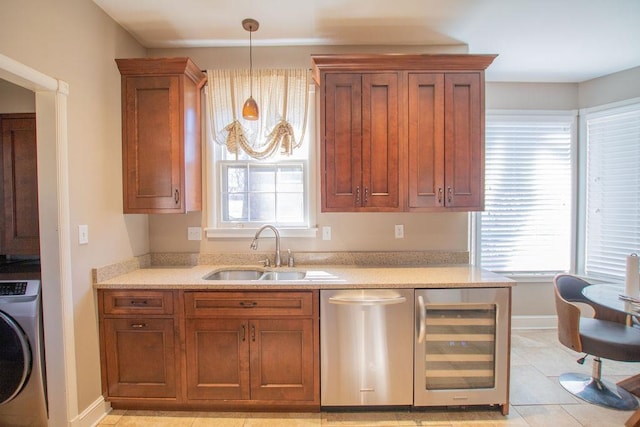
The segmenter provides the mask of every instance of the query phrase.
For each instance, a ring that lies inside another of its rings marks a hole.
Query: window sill
[[[205,231],[207,239],[223,238],[228,239],[241,238],[245,239],[254,237],[259,228],[244,228],[237,227],[239,228],[206,228]],[[318,227],[313,228],[278,228],[281,237],[312,238],[317,238]]]

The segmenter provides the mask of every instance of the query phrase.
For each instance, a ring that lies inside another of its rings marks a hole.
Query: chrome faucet
[[[257,250],[258,246],[258,239],[263,231],[268,228],[274,231],[276,242],[275,254],[274,265],[276,267],[281,267],[280,244],[280,235],[278,231],[274,226],[268,224],[263,226],[257,231],[253,240],[250,246],[250,249]]]

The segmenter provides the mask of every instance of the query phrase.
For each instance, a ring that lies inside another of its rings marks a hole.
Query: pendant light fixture
[[[242,20],[242,25],[245,30],[249,32],[250,38],[250,96],[245,102],[243,106],[242,113],[243,118],[247,120],[257,120],[259,116],[258,106],[252,95],[253,78],[252,73],[252,32],[257,31],[259,24],[256,20],[249,18]]]

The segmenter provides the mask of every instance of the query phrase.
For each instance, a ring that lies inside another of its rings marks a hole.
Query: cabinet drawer
[[[287,316],[312,316],[314,312],[313,307],[313,291],[303,291],[301,292],[185,292],[185,314],[189,317],[222,316],[235,316],[250,317],[266,315]]]
[[[121,290],[113,291],[109,290],[103,291],[102,306],[104,315],[117,315],[134,314],[139,315],[143,314],[150,315],[158,315],[173,314],[174,310],[173,299],[173,291]]]

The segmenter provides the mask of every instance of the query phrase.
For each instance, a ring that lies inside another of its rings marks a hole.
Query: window
[[[636,100],[629,105],[588,110],[584,114],[583,133],[586,143],[585,209],[584,274],[597,279],[620,281],[625,277],[626,256],[632,253],[640,253],[640,103]]]
[[[304,191],[305,183],[304,175],[305,169],[303,163],[270,163],[232,162],[220,162],[220,189],[222,221],[230,223],[237,222],[249,223],[254,222],[268,222],[280,225],[305,225]]]
[[[573,187],[573,149],[575,113],[489,114],[486,119],[485,160],[485,211],[474,214],[474,233],[475,239],[474,256],[476,264],[485,269],[506,274],[551,274],[562,271],[567,271],[571,268]]]
[[[214,160],[217,175],[213,180],[216,193],[216,227],[221,228],[234,228],[241,227],[256,228],[267,223],[280,227],[308,227],[309,208],[308,204],[308,143],[305,139],[304,144],[291,156],[277,156],[264,160],[257,160],[244,155],[238,160],[232,160],[235,156],[231,154],[222,146],[215,146]]]
[[[208,237],[245,237],[264,224],[276,225],[284,236],[315,236],[315,230],[312,226],[312,195],[310,191],[314,186],[309,136],[314,135],[311,120],[307,121],[307,117],[313,118],[314,92],[307,79],[308,70],[261,70],[254,73],[254,88],[260,111],[260,119],[256,121],[245,121],[240,112],[243,100],[249,95],[249,74],[243,71],[216,70],[208,72],[207,108],[208,190]]]

